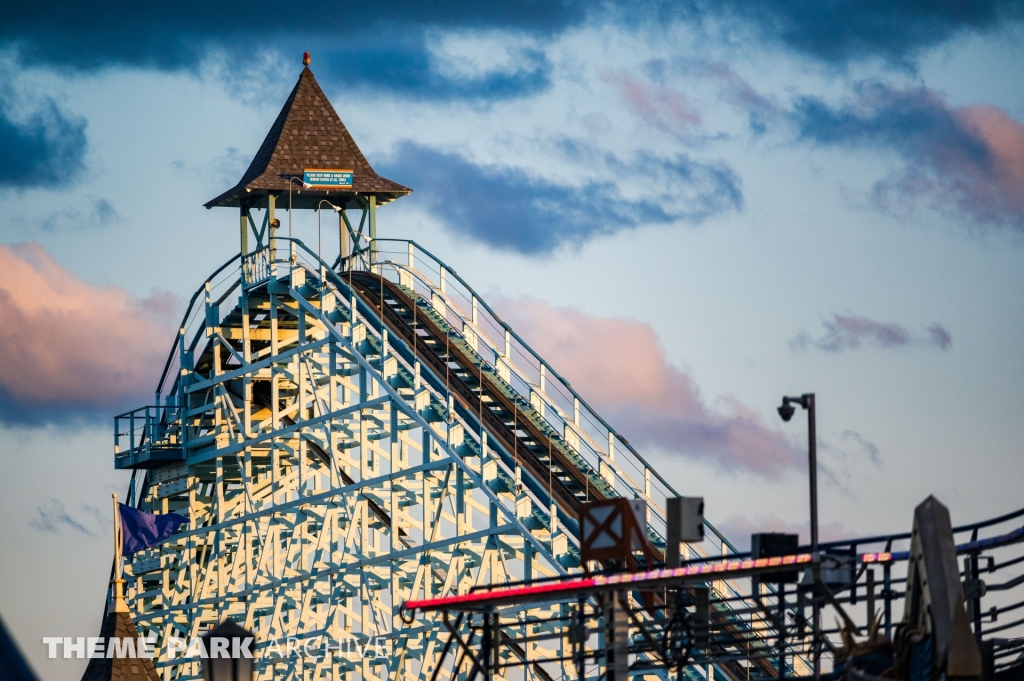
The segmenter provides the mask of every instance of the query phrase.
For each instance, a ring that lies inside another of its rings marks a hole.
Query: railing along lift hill
[[[277,239],[236,263],[237,256],[218,269],[193,296],[158,387],[155,404],[120,416],[115,420],[116,466],[134,469],[130,499],[133,504],[180,503],[200,478],[180,477],[175,462],[208,461],[219,452],[238,449],[224,436],[232,418],[230,405],[220,423],[210,417],[210,404],[190,406],[184,396],[197,359],[220,347],[229,368],[236,349],[217,334],[221,326],[238,314],[238,306],[224,305],[235,294],[285,282],[288,291],[309,297],[308,310],[326,315],[332,306],[353,325],[360,320],[360,352],[369,353],[366,368],[382,378],[424,366],[414,408],[445,421],[448,443],[471,452],[495,448],[497,469],[488,475],[501,482],[497,495],[518,494],[511,512],[529,533],[539,528],[546,543],[535,550],[551,558],[557,575],[579,570],[578,527],[573,506],[595,496],[645,499],[648,537],[654,547],[665,549],[665,501],[677,493],[574,390],[499,318],[453,270],[410,241],[374,240],[331,268],[298,240]],[[804,614],[812,599],[806,588],[764,584],[753,593],[747,579],[724,573],[710,582],[708,643],[715,656],[692,658],[683,673],[692,681],[718,675],[735,679],[808,674],[811,650]],[[490,439],[477,414],[458,403],[442,373],[417,356],[419,345],[389,336],[388,320],[398,293],[415,303],[413,321],[440,333],[432,351],[449,362],[458,352],[485,373],[486,382],[502,391],[525,434],[509,444]],[[899,561],[845,561],[825,571],[838,603],[882,608],[886,633],[892,632],[891,604],[902,596]],[[987,568],[1003,570],[1019,563],[998,560],[990,550],[972,550],[968,591],[974,628],[1021,606],[1010,602],[988,605],[1017,584],[1012,579],[983,593],[980,575]],[[134,567],[140,585],[132,593],[153,603],[143,608],[142,625],[161,622],[163,636],[175,597],[163,587],[163,595],[146,580],[177,565],[172,541],[165,551],[139,556]],[[536,639],[504,650],[540,676],[564,673],[571,616],[556,608],[548,612],[547,633],[562,641],[539,659],[530,658],[541,647]],[[687,546],[690,564],[718,563],[721,556],[744,556],[708,523],[710,542]],[[897,556],[904,534],[822,546],[831,553],[849,558],[866,547]],[[182,552],[210,561],[211,551],[187,546],[214,546],[215,525],[191,528],[180,544]],[[1017,639],[994,640],[996,664],[1005,665],[1019,647]],[[666,671],[654,665],[655,650],[637,652],[656,677],[665,678]],[[528,457],[550,464],[547,480],[524,464]],[[837,630],[821,631],[826,659]],[[1020,514],[970,527],[976,541],[978,531]],[[521,612],[516,620],[520,633],[532,627]],[[538,451],[537,434],[546,439],[552,451]],[[389,517],[378,504],[372,511],[384,523]],[[372,297],[371,283],[388,287]],[[1011,633],[1019,622],[996,625]],[[442,666],[426,661],[433,673]],[[389,367],[389,352],[399,362]],[[587,638],[582,647],[598,645]]]
[[[275,238],[269,244],[221,266],[192,297],[157,390],[155,404],[115,418],[115,465],[134,470],[128,502],[152,512],[176,511],[190,517],[189,527],[157,549],[140,553],[126,568],[128,600],[139,629],[158,635],[158,667],[171,678],[193,678],[199,666],[167,657],[168,636],[189,636],[228,616],[265,637],[286,635],[304,639],[347,631],[387,633],[394,648],[388,657],[407,676],[435,669],[440,624],[402,630],[396,609],[410,588],[458,590],[472,586],[444,574],[487,565],[492,582],[570,574],[580,567],[576,510],[590,498],[644,499],[648,540],[658,553],[665,548],[665,500],[676,495],[669,485],[450,269],[411,242],[370,241],[332,268],[298,240]],[[369,552],[357,554],[361,571],[345,553],[316,548],[358,521]],[[288,674],[320,674],[353,667],[349,660],[290,663]],[[491,511],[489,528],[458,527],[471,502]],[[711,546],[693,545],[695,556],[736,551],[710,524]],[[305,593],[317,591],[316,621],[305,621]],[[756,614],[735,624],[738,630],[771,625]],[[454,535],[442,508],[454,500],[458,508]],[[353,596],[373,606],[361,615],[346,604]],[[259,673],[280,675],[280,662],[263,661]],[[368,516],[344,508],[353,493]],[[364,676],[384,661],[361,661]],[[739,597],[738,584],[728,579],[722,588]],[[532,643],[522,651],[525,658],[542,654]],[[406,337],[410,325],[422,343]]]

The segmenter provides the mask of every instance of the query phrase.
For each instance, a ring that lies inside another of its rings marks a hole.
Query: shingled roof
[[[90,659],[81,681],[160,681],[160,677],[151,659],[140,657],[99,657]],[[111,610],[105,615],[99,636],[109,643],[110,638],[130,639],[138,641],[139,633],[131,617],[128,612]]]
[[[268,194],[288,193],[290,182],[295,190],[301,186],[289,180],[294,177],[301,179],[305,169],[349,169],[353,170],[352,187],[341,190],[305,189],[301,191],[301,203],[296,202],[296,207],[312,207],[318,199],[329,195],[335,198],[342,194],[376,195],[382,203],[407,194],[413,190],[378,175],[367,161],[314,77],[309,67],[305,66],[295,86],[248,169],[234,187],[204,205],[208,208],[219,206],[239,206],[243,200],[249,206]]]

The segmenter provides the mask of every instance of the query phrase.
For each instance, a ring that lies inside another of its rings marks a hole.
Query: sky
[[[112,415],[148,403],[186,302],[208,274],[238,251],[237,218],[231,210],[201,207],[240,178],[301,71],[301,52],[374,169],[415,192],[379,210],[380,236],[413,239],[454,268],[683,494],[705,496],[707,516],[741,547],[756,530],[808,531],[806,420],[802,412],[785,424],[774,412],[783,395],[817,394],[821,535],[833,539],[909,530],[913,506],[932,493],[950,507],[954,524],[983,519],[1021,507],[1024,462],[1024,3],[993,0],[968,3],[692,0],[669,2],[376,2],[368,13],[316,1],[298,6],[213,1],[144,7],[123,3],[21,3],[6,9],[0,32],[0,489],[0,613],[45,681],[73,677],[78,661],[46,661],[42,635],[91,635],[99,625],[110,562],[110,493],[125,493],[128,476],[112,469]],[[295,236],[316,243],[315,214],[295,213]]]

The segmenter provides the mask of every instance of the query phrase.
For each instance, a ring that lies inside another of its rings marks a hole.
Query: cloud
[[[555,307],[533,297],[502,298],[497,304],[505,318],[601,415],[642,451],[646,448],[716,464],[723,469],[776,478],[803,466],[804,456],[782,432],[768,429],[754,413],[732,397],[721,398],[716,409],[707,404],[690,376],[668,363],[654,329],[641,322],[593,316],[571,307]]]
[[[591,180],[576,186],[538,177],[516,168],[478,165],[460,154],[441,151],[406,141],[400,145],[389,163],[382,165],[382,173],[413,185],[417,190],[408,201],[422,206],[452,231],[499,249],[527,254],[549,253],[562,246],[578,247],[590,239],[645,225],[680,222],[699,223],[710,217],[743,207],[739,177],[725,164],[696,162],[683,154],[667,160],[643,154],[628,164],[608,155],[598,159],[613,175],[643,182],[645,195],[639,198],[625,198],[615,182]]]
[[[298,11],[282,11],[278,3],[199,2],[195,0],[143,7],[118,0],[87,8],[67,0],[44,8],[28,5],[8,8],[0,35],[4,39],[25,45],[24,51],[33,59],[76,68],[99,68],[110,65],[174,68],[195,66],[202,51],[211,47],[228,47],[231,40],[252,47],[245,38],[259,38],[258,46],[288,41],[300,34],[308,41],[350,43],[358,39],[368,43],[387,44],[424,29],[450,30],[477,30],[498,29],[548,35],[579,23],[585,16],[585,3],[500,0],[484,3],[450,0],[428,4],[407,0],[382,0],[368,13],[361,13],[357,20],[351,11],[339,11],[337,6],[326,0],[310,0]],[[274,14],[274,22],[266,22],[267,12]]]
[[[84,157],[87,146],[84,120],[62,111],[54,101],[46,99],[23,117],[14,117],[6,107],[0,110],[0,165],[0,188],[58,187],[68,184],[78,177],[84,169]],[[0,93],[6,98],[10,96],[5,87]]]
[[[24,63],[87,71],[117,66],[196,71],[213,54],[224,54],[234,63],[252,59],[260,51],[296,56],[309,49],[331,64],[337,83],[403,92],[414,97],[505,97],[528,93],[546,82],[546,68],[537,69],[538,58],[524,54],[524,68],[472,82],[442,76],[429,43],[436,35],[499,32],[549,41],[581,26],[612,25],[638,31],[679,23],[719,30],[727,40],[777,44],[828,63],[839,64],[876,56],[903,65],[921,51],[962,34],[994,31],[1022,17],[1021,0],[978,0],[970,3],[797,1],[696,0],[588,3],[576,0],[554,2],[501,0],[485,3],[454,0],[426,3],[409,0],[381,0],[368,12],[345,11],[326,0],[312,0],[291,11],[276,3],[184,0],[143,6],[120,1],[86,4],[60,0],[55,3],[17,3],[8,8],[0,25],[0,45],[16,46]]]
[[[736,515],[714,525],[729,538],[740,551],[746,552],[750,550],[750,538],[753,533],[779,532],[799,535],[800,544],[805,546],[810,544],[810,522],[790,522],[782,519],[773,513],[765,515]],[[819,543],[839,541],[856,537],[859,534],[840,520],[823,524],[819,523]]]
[[[774,118],[779,112],[779,107],[774,98],[762,94],[724,62],[692,62],[689,71],[695,75],[711,79],[719,84],[721,99],[730,105],[746,113],[751,131],[757,136],[766,132],[769,119]]]
[[[925,200],[935,209],[968,218],[979,224],[1005,225],[1024,230],[1024,127],[994,106],[951,107],[940,94],[923,87],[898,89],[875,83],[860,85],[852,102],[833,107],[816,98],[804,97],[797,102],[792,115],[802,139],[823,145],[888,149],[898,154],[906,163],[902,171],[876,184],[873,193],[875,205],[882,210],[899,211],[901,206]]]
[[[1024,12],[1024,4],[1018,0],[977,0],[973,2],[863,1],[826,0],[819,2],[795,2],[791,0],[766,0],[762,2],[749,2],[745,0],[692,0],[672,5],[676,12],[685,18],[710,23],[717,22],[723,32],[735,35],[738,27],[747,26],[762,43],[776,43],[824,62],[838,65],[870,58],[879,58],[893,64],[905,65],[922,51],[962,34],[994,32],[1020,20]]]
[[[112,286],[91,286],[60,266],[38,243],[0,246],[0,421],[31,423],[65,423],[76,417],[111,417],[116,411],[148,403],[174,337],[174,325],[170,310],[181,307],[172,303],[167,293],[155,292],[141,302],[122,289]]]
[[[192,181],[222,185],[231,186],[244,174],[252,159],[251,154],[247,154],[235,147],[226,147],[224,152],[202,163],[193,165],[188,163],[183,159],[177,159],[169,163],[170,167]]]
[[[944,327],[937,323],[927,327],[928,337],[927,342],[944,350],[948,349],[952,343],[952,338],[950,333]]]
[[[680,93],[637,77],[625,71],[602,73],[602,80],[612,86],[626,102],[637,116],[651,126],[674,135],[682,135],[701,125],[701,115],[686,98]]]
[[[717,86],[719,100],[747,115],[751,132],[756,135],[765,134],[770,119],[777,118],[782,111],[775,97],[763,94],[724,61],[709,61],[699,58],[677,57],[673,59],[656,58],[647,61],[639,68],[650,80],[660,85],[655,86],[633,77],[638,83],[632,87],[639,90],[641,94],[652,88],[656,94],[673,92],[660,86],[671,76],[709,81]],[[653,109],[653,104],[646,108]]]
[[[888,349],[912,346],[933,346],[946,351],[952,344],[951,334],[938,322],[927,328],[925,333],[917,335],[896,322],[879,322],[863,316],[833,314],[833,318],[822,322],[825,332],[821,337],[814,339],[806,332],[802,331],[789,341],[791,349],[796,350],[816,349],[836,353],[858,348],[865,345]]]
[[[98,526],[99,520],[99,511],[93,507],[83,506],[82,510],[85,515],[84,524],[70,515],[62,501],[52,498],[49,502],[36,508],[36,514],[30,521],[31,526],[41,531],[54,534],[58,533],[63,528],[67,528],[88,536],[95,536],[95,532],[88,526]]]
[[[550,83],[552,66],[542,50],[527,48],[513,48],[506,63],[490,69],[456,71],[446,67],[445,60],[426,40],[417,39],[383,43],[371,38],[364,46],[347,47],[329,51],[325,60],[328,65],[324,73],[329,82],[338,73],[347,85],[355,84],[375,88],[384,87],[406,97],[429,100],[468,99],[498,100],[529,95],[546,89]]]
[[[855,430],[847,429],[840,433],[837,440],[830,440],[818,435],[818,464],[819,480],[824,479],[838,490],[852,498],[854,493],[850,485],[855,476],[862,476],[866,473],[863,465],[865,457],[876,470],[881,470],[884,465],[878,446]]]
[[[99,228],[107,227],[122,221],[122,217],[110,201],[104,198],[90,197],[80,202],[88,205],[88,209],[68,208],[53,212],[41,220],[41,229],[51,232],[68,229]]]
[[[872,463],[879,469],[883,467],[883,463],[879,453],[878,447],[872,442],[863,437],[858,431],[848,429],[843,431],[840,436],[841,440],[846,441],[851,441],[857,444],[863,452],[867,454]]]
[[[317,63],[327,65],[322,74],[329,84],[391,90],[416,98],[501,98],[525,94],[547,86],[550,67],[542,51],[512,48],[510,65],[473,78],[444,75],[436,45],[438,34],[497,32],[545,39],[583,21],[587,6],[581,2],[498,1],[479,4],[457,0],[426,4],[402,0],[384,0],[357,17],[324,0],[305,3],[299,11],[282,11],[280,4],[187,1],[144,8],[117,1],[86,8],[72,2],[59,2],[47,10],[27,5],[12,9],[0,26],[0,44],[15,45],[22,63],[85,71],[114,67],[138,67],[165,70],[199,70],[211,59],[223,59],[227,68],[223,74],[228,80],[260,78],[244,67],[254,59],[265,60],[268,54],[296,65],[302,52],[311,50]]]

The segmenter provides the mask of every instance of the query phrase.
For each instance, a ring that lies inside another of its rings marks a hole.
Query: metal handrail
[[[386,266],[390,267],[397,272],[406,272],[417,281],[422,283],[429,288],[431,287],[429,280],[425,279],[419,271],[411,268],[409,266],[389,260],[385,261],[380,261],[376,264],[381,267]],[[515,386],[506,382],[499,377],[493,377],[509,386],[509,388],[517,393],[517,399],[523,401],[523,407],[533,407]],[[635,486],[617,470],[613,469],[616,477],[628,487],[635,490]],[[458,329],[451,328],[450,332],[461,338],[466,338]],[[601,474],[597,468],[590,466],[591,472],[595,475],[600,476]],[[604,459],[603,454],[595,449],[599,462]],[[457,315],[457,310],[446,304],[447,309],[454,309]],[[582,456],[583,452],[577,452]]]
[[[873,544],[887,542],[890,546],[892,542],[910,539],[913,532],[904,532],[895,534],[845,540],[839,540],[819,544],[819,548],[823,550],[855,545]],[[1024,507],[1016,511],[994,518],[951,528],[954,534],[969,531],[980,529],[1002,523],[1019,517],[1024,516]]]
[[[241,252],[228,260],[214,271],[195,292],[191,298],[188,306],[180,324],[178,329],[184,329],[191,314],[194,305],[199,296],[205,291],[207,285],[219,274],[236,260],[242,257]],[[158,396],[162,394],[168,371],[175,356],[179,349],[178,339],[176,338],[164,366],[156,392]]]
[[[415,241],[410,239],[377,238],[377,242],[391,242],[411,244],[450,274],[476,298],[479,304],[515,338],[521,346],[546,367],[551,376],[555,377],[569,392],[584,407],[639,460],[668,491],[675,495],[679,494],[643,457],[633,446],[606,421],[597,412],[571,385],[568,381],[551,366],[502,319],[473,288],[453,269]],[[739,552],[732,543],[705,518],[705,526],[733,553]]]

